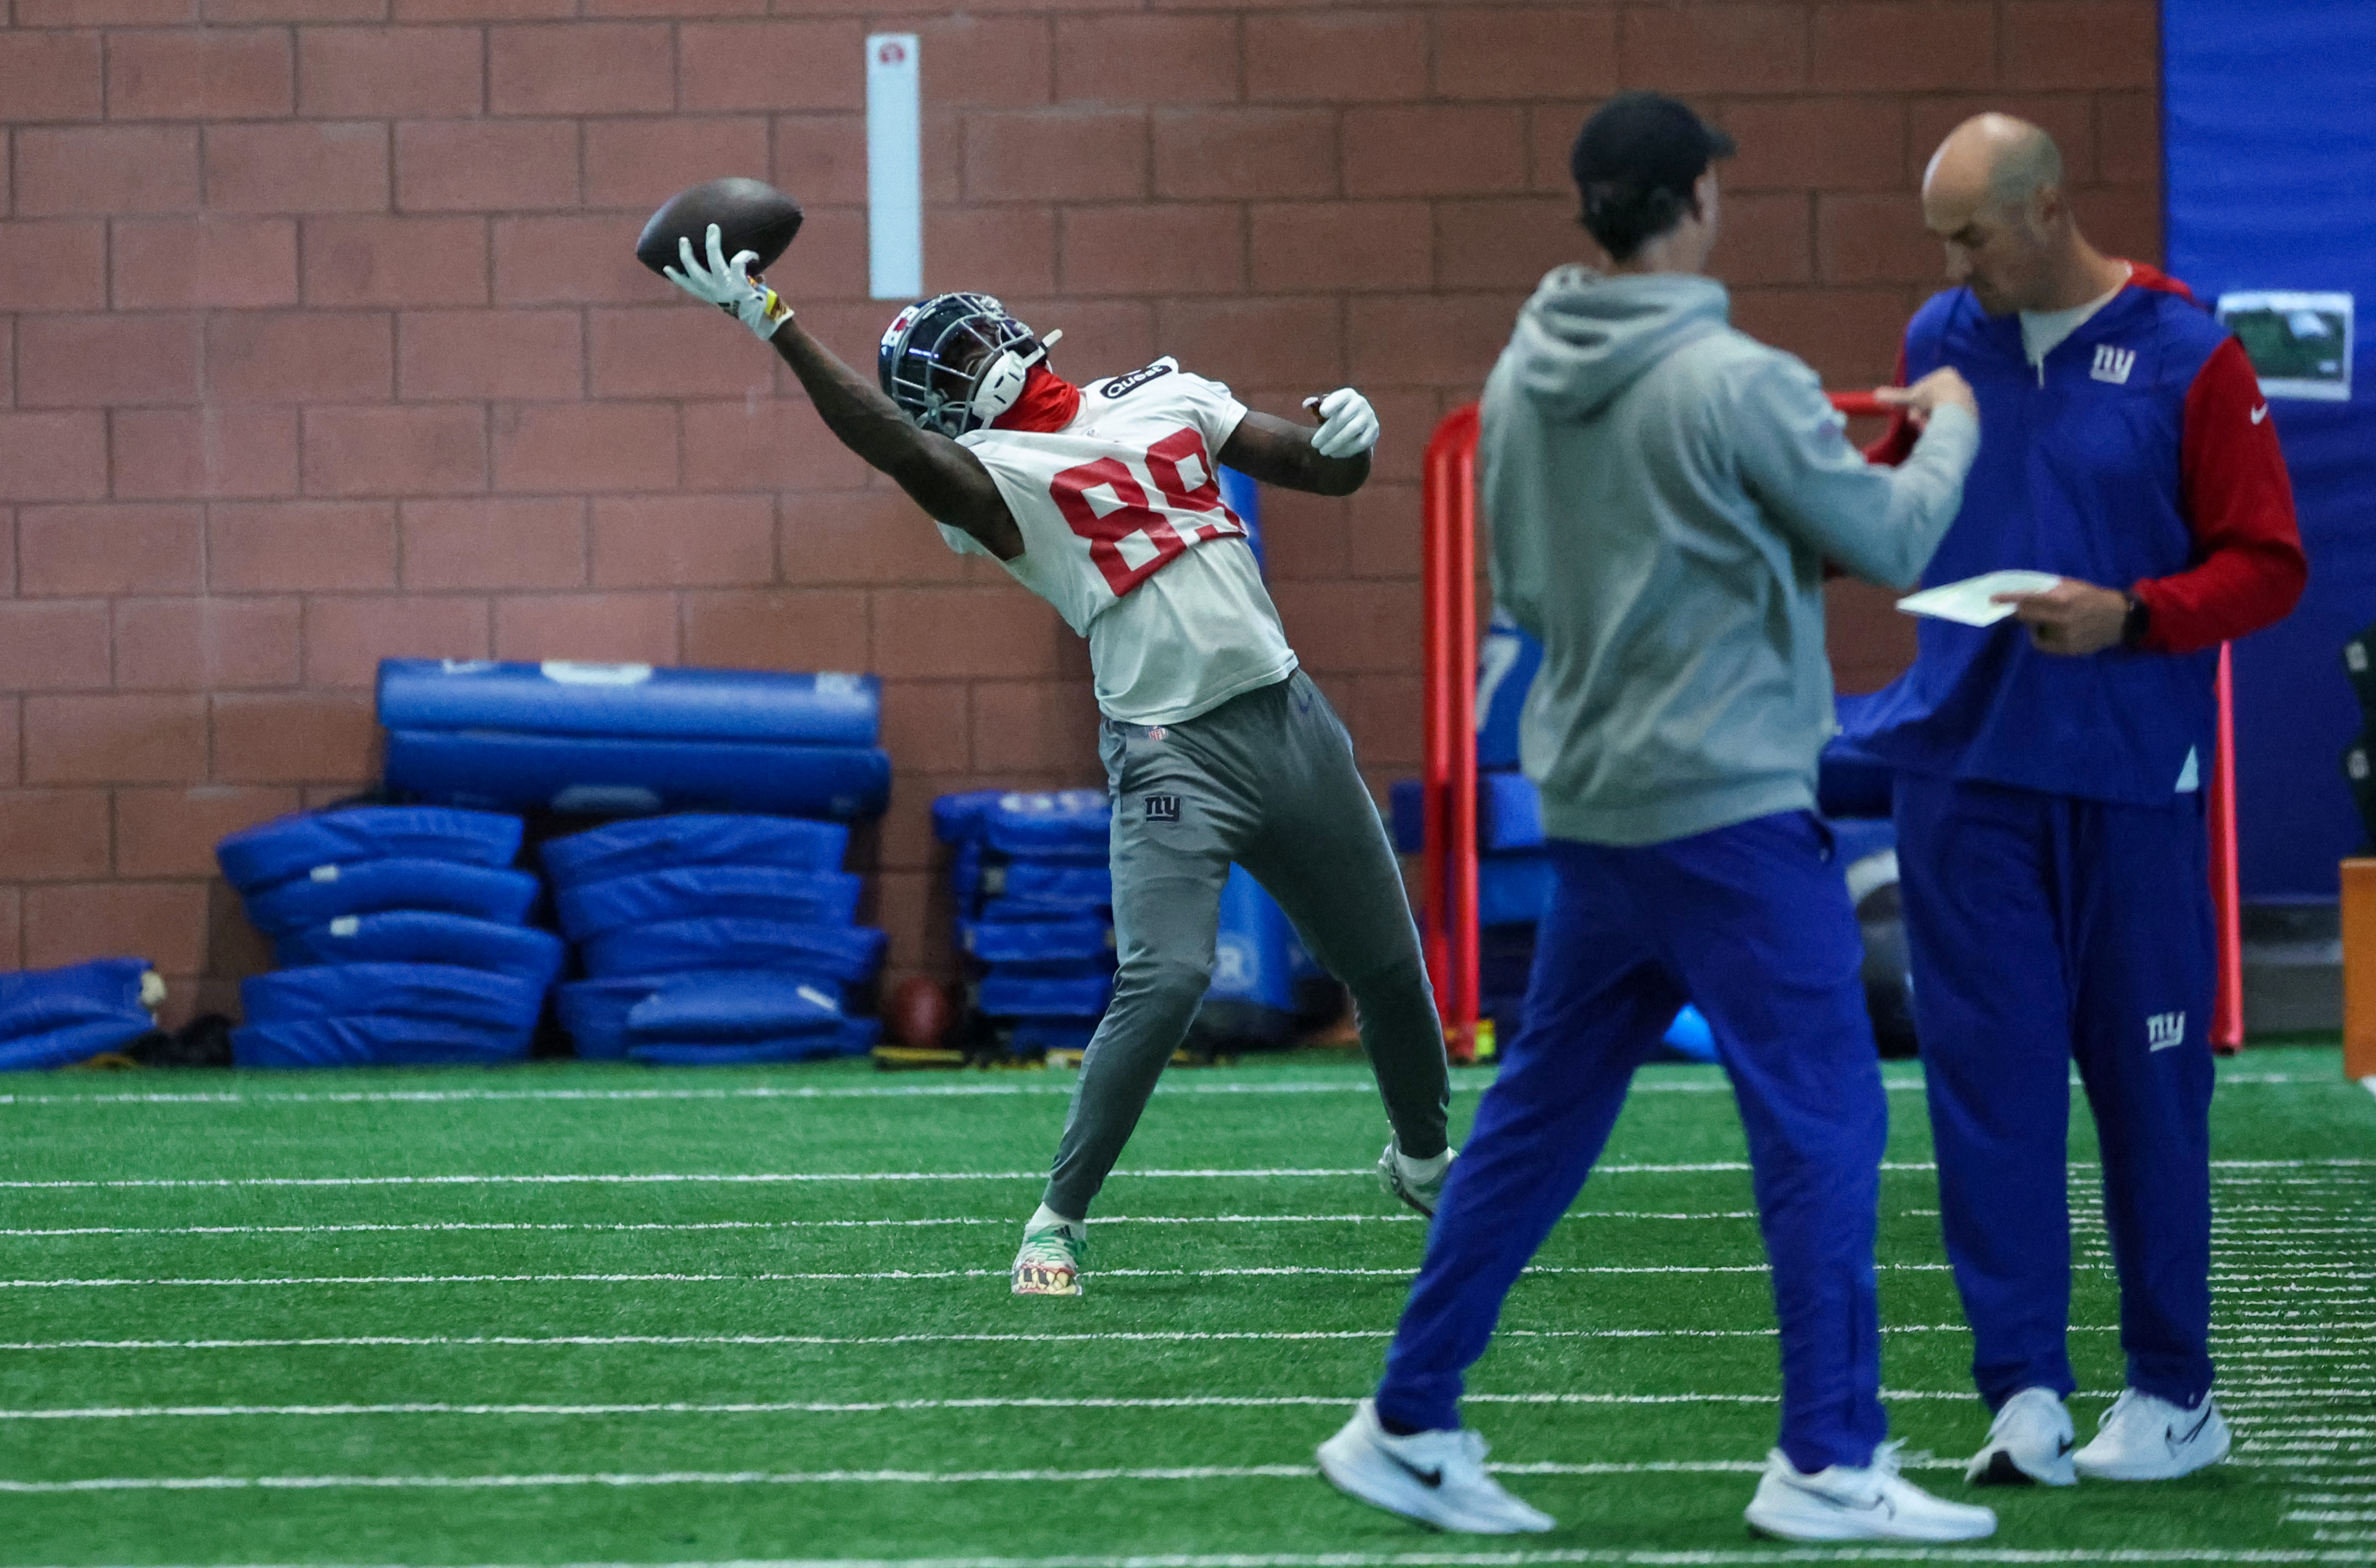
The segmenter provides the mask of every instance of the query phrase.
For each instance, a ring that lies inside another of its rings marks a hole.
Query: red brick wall
[[[2028,113],[2061,136],[2092,230],[2130,255],[2157,255],[2154,0],[1871,0],[1497,6],[1106,5],[1100,0],[995,0],[979,12],[849,12],[769,0],[17,0],[0,43],[0,527],[9,530],[0,628],[0,966],[141,951],[174,980],[178,1011],[220,1004],[261,953],[210,870],[221,832],[350,789],[374,771],[368,679],[379,656],[618,659],[880,671],[897,800],[872,853],[898,968],[943,962],[924,808],[943,789],[1096,778],[1084,656],[1052,614],[987,566],[948,554],[911,509],[835,445],[757,349],[636,267],[627,247],[645,212],[677,185],[725,172],[765,172],[809,203],[810,221],[781,277],[816,330],[858,359],[889,310],[865,300],[861,37],[873,25],[923,33],[930,282],[989,289],[1066,339],[1058,362],[1083,379],[1173,352],[1273,410],[1349,378],[1370,390],[1387,424],[1376,481],[1348,502],[1273,496],[1266,517],[1277,595],[1295,643],[1346,711],[1377,776],[1408,769],[1418,750],[1416,469],[1429,426],[1475,387],[1537,275],[1577,255],[1563,152],[1586,108],[1621,86],[1688,94],[1739,136],[1719,262],[1742,323],[1853,385],[1887,373],[1897,329],[1937,270],[1908,194],[1935,139],[1983,105]],[[1842,596],[1835,649],[1845,684],[1871,685],[1905,656],[1900,626],[1873,596]]]

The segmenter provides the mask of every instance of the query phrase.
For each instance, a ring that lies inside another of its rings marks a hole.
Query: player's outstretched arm
[[[689,239],[679,242],[683,270],[668,268],[665,275],[684,291],[735,315],[793,369],[821,418],[846,446],[899,484],[928,515],[973,537],[1003,561],[1024,554],[1021,533],[989,472],[975,456],[952,439],[917,426],[876,386],[803,330],[788,303],[747,270],[754,252],[724,257],[719,228],[713,224],[707,232],[708,264],[696,259]]]
[[[1219,461],[1263,482],[1325,495],[1348,495],[1366,482],[1379,427],[1373,410],[1361,395],[1348,386],[1305,403],[1323,422],[1311,431],[1259,411],[1249,411],[1218,454]]]

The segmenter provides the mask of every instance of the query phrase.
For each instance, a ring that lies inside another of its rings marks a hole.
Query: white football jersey
[[[1086,386],[1075,421],[1054,433],[983,430],[959,437],[992,475],[1023,536],[1024,554],[1001,564],[1021,583],[1054,606],[1076,633],[1088,638],[1099,707],[1112,719],[1150,725],[1178,722],[1212,709],[1235,695],[1285,679],[1298,665],[1258,572],[1243,525],[1220,499],[1217,456],[1247,412],[1223,385],[1185,373],[1168,357],[1135,372]],[[960,552],[990,554],[973,537],[943,523],[944,538]]]

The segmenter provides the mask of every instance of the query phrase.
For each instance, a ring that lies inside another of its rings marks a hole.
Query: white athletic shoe
[[[1376,1418],[1373,1400],[1364,1397],[1345,1427],[1316,1450],[1321,1471],[1333,1485],[1358,1500],[1448,1531],[1491,1534],[1545,1531],[1555,1527],[1556,1521],[1503,1490],[1483,1467],[1488,1445],[1474,1430],[1432,1431],[1402,1436],[1387,1433]]]
[[[2077,1479],[2073,1457],[2075,1441],[2073,1422],[2062,1400],[2049,1389],[2034,1386],[2016,1393],[1997,1411],[1985,1443],[1967,1467],[1965,1479],[1972,1485],[2074,1485]]]
[[[2101,1417],[2098,1435],[2073,1456],[2077,1473],[2093,1479],[2149,1480],[2176,1479],[2226,1459],[2231,1447],[2231,1434],[2212,1396],[2192,1409],[2128,1388]]]
[[[1416,1161],[1400,1155],[1397,1142],[1390,1140],[1376,1165],[1379,1180],[1384,1190],[1426,1218],[1433,1218],[1455,1151],[1448,1147],[1435,1161]]]
[[[1011,1293],[1076,1296],[1082,1294],[1081,1274],[1086,1247],[1086,1230],[1061,1224],[1028,1225],[1024,1238],[1011,1268]]]
[[[1770,1452],[1766,1469],[1744,1516],[1753,1530],[1767,1536],[1801,1542],[1867,1540],[1940,1542],[1977,1539],[1992,1535],[1998,1521],[1990,1508],[1950,1503],[1932,1496],[1898,1477],[1897,1443],[1877,1450],[1871,1465],[1860,1469],[1834,1465],[1812,1476],[1800,1474],[1779,1449]]]

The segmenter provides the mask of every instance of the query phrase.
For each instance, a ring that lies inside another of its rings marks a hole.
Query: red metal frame
[[[1478,652],[1475,470],[1479,408],[1470,403],[1442,421],[1427,447],[1423,478],[1424,806],[1424,899],[1422,929],[1427,961],[1452,1055],[1464,1062],[1491,1051],[1490,1029],[1480,1037],[1479,1017],[1475,684]],[[2236,831],[2232,693],[2229,650],[2223,646],[2217,669],[2217,745],[2208,780],[2212,878],[2216,924],[2217,989],[2210,1034],[2215,1050],[2230,1054],[2243,1046],[2240,902]],[[1879,417],[1888,410],[1870,393],[1833,395],[1834,407],[1850,417]]]

